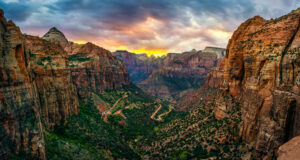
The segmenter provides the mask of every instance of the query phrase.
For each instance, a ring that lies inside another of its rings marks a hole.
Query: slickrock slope
[[[45,152],[44,141],[42,133],[42,128],[40,116],[40,104],[38,94],[31,71],[29,59],[29,55],[25,51],[25,43],[20,29],[11,21],[7,22],[1,9],[0,10],[0,72],[0,146],[0,159],[4,159],[8,154],[15,154],[23,152],[31,153],[33,157],[37,157],[41,159],[45,159]]]
[[[181,92],[188,89],[201,86],[204,82],[208,71],[217,65],[217,55],[213,53],[205,53],[200,51],[198,52],[188,52],[178,55],[174,57],[170,60],[166,61],[167,62],[163,67],[158,70],[154,71],[147,79],[138,85],[150,94],[154,96],[161,96],[167,98],[173,98]]]
[[[30,58],[32,71],[39,95],[43,120],[45,126],[52,129],[55,125],[61,122],[66,120],[70,115],[78,113],[78,100],[77,91],[71,80],[71,72],[68,63],[68,56],[59,46],[38,37],[30,36],[25,36],[26,42],[26,48],[29,53]]]
[[[130,84],[129,76],[124,63],[119,59],[115,57],[108,51],[91,43],[89,43],[82,45],[72,51],[77,53],[72,55],[71,55],[69,59],[72,73],[72,78],[77,88],[80,97],[84,97],[88,96],[90,92],[100,93],[105,90],[109,90],[119,88],[126,84]]]
[[[278,150],[277,155],[278,153],[278,160],[298,160],[300,156],[300,136],[298,136],[293,138],[286,143],[281,146],[280,147]]]
[[[91,92],[100,93],[105,90],[118,88],[122,87],[122,85],[130,83],[129,76],[124,63],[120,60],[112,55],[109,51],[91,43],[81,44],[83,45],[76,44],[67,40],[63,33],[58,30],[54,27],[49,30],[42,38],[52,42],[56,42],[64,50],[70,55],[69,60],[69,65],[71,68],[72,80],[76,87],[78,92],[79,97],[85,98],[89,96]]]
[[[273,158],[279,146],[291,138],[300,134],[300,39],[300,8],[282,17],[269,21],[257,16],[250,19],[243,23],[234,33],[228,44],[224,67],[224,85],[221,87],[241,103],[242,121],[240,125],[240,135],[243,141],[252,142],[254,148],[253,157],[258,159],[263,158],[269,159]]]
[[[149,57],[145,54],[137,54],[131,53],[127,51],[117,51],[113,53],[114,56],[119,58],[123,60],[129,73],[130,79],[134,84],[138,84],[149,77],[153,71],[159,69],[162,65],[163,67],[164,60],[167,58],[163,57],[159,57],[157,58],[153,57]]]

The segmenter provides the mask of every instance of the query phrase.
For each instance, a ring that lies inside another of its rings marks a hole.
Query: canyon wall
[[[46,159],[45,143],[43,133],[53,129],[57,125],[65,123],[70,116],[79,113],[79,98],[87,98],[91,92],[100,93],[108,89],[114,89],[120,87],[124,84],[129,84],[129,77],[123,62],[113,56],[109,51],[90,43],[82,45],[76,44],[68,41],[63,34],[54,27],[42,38],[22,34],[19,28],[11,21],[6,21],[3,11],[0,9],[0,112],[0,159],[5,159],[13,155],[18,155],[24,158],[31,159]]]
[[[20,30],[12,21],[6,21],[3,11],[0,8],[0,88],[0,158],[2,159],[6,158],[10,154],[17,154],[25,152],[29,153],[34,157],[41,159],[45,159],[45,146],[42,131],[40,103],[37,88],[34,82],[34,76],[30,65],[29,56],[25,49],[25,44],[24,39]]]
[[[110,90],[120,88],[124,85],[130,83],[129,79],[129,75],[126,69],[124,62],[115,57],[112,56],[110,52],[106,50],[91,43],[86,43],[88,44],[80,45],[76,50],[76,54],[70,55],[70,63],[72,75],[72,79],[77,88],[80,97],[84,97],[88,96],[90,92],[101,93],[106,90]]]
[[[222,92],[232,96],[241,104],[242,121],[240,125],[240,135],[242,140],[251,143],[254,149],[252,156],[257,159],[263,158],[270,159],[274,158],[277,149],[282,144],[291,138],[300,134],[300,29],[300,11],[299,9],[277,19],[266,20],[258,16],[252,18],[240,25],[231,38],[227,47],[225,60],[224,62],[223,83],[220,87]],[[219,101],[222,101],[221,96],[218,96]],[[221,105],[218,107],[227,108]]]
[[[77,92],[75,86],[72,82],[71,75],[71,71],[68,64],[68,56],[66,52],[59,47],[59,46],[38,37],[26,35],[25,38],[25,42],[26,49],[30,58],[30,63],[32,70],[32,74],[34,75],[34,79],[39,95],[39,99],[41,104],[41,108],[44,125],[47,128],[53,129],[54,126],[66,120],[70,115],[78,113],[78,105],[79,107]]]
[[[101,93],[105,90],[109,90],[119,88],[126,84],[130,84],[129,76],[123,61],[115,57],[107,50],[89,42],[85,44],[77,44],[70,42],[65,38],[64,34],[55,28],[51,28],[42,38],[51,42],[56,42],[64,50],[68,53],[69,57],[69,65],[71,69],[72,80],[76,87],[78,92],[79,97],[84,98],[88,97],[91,92]]]

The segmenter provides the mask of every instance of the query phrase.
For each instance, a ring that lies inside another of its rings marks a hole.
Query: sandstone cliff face
[[[40,114],[40,104],[36,88],[31,71],[29,59],[29,55],[25,51],[25,46],[23,37],[19,28],[11,21],[7,22],[3,15],[3,11],[0,10],[0,72],[0,146],[0,158],[5,158],[7,154],[17,154],[24,151],[32,154],[33,157],[45,159],[45,151]]]
[[[53,42],[55,42],[65,51],[70,55],[69,60],[69,65],[71,69],[72,80],[76,87],[79,97],[84,98],[88,97],[91,92],[100,93],[105,90],[109,90],[122,87],[122,85],[130,83],[129,76],[124,63],[119,59],[113,56],[109,51],[91,43],[83,44],[81,45],[70,42],[65,38],[64,34],[55,28],[51,28],[43,37],[43,39]]]
[[[220,58],[217,63],[217,67],[210,69],[207,74],[206,79],[204,86],[204,88],[218,88],[222,85],[223,81],[224,69],[224,60],[225,60],[224,58]]]
[[[181,92],[187,89],[194,88],[201,86],[204,83],[208,70],[216,66],[217,62],[217,55],[212,53],[204,53],[200,51],[198,52],[188,52],[175,56],[170,59],[165,60],[166,64],[158,70],[156,70],[144,81],[139,84],[140,87],[150,94],[154,96],[161,96],[167,98],[173,98]]]
[[[253,158],[265,158],[270,159],[274,157],[277,148],[289,139],[300,134],[300,38],[300,11],[299,9],[287,15],[274,20],[267,21],[262,18],[257,16],[244,22],[234,33],[228,44],[227,49],[224,66],[224,84],[222,88],[240,102],[242,115],[242,122],[240,126],[240,136],[244,141],[253,142],[254,147]]]
[[[138,84],[149,77],[153,71],[158,69],[163,65],[165,57],[161,57],[157,58],[153,57],[148,57],[147,55],[143,54],[136,54],[125,51],[117,51],[113,53],[114,56],[119,58],[124,61],[125,64],[129,74],[131,82],[135,84]]]
[[[66,120],[70,116],[78,113],[78,100],[77,91],[71,80],[71,71],[69,67],[68,60],[68,56],[59,46],[38,37],[30,36],[25,36],[26,42],[26,49],[30,57],[30,63],[32,70],[32,74],[34,75],[34,79],[38,91],[42,114],[44,124],[46,128],[53,129],[54,126]]]
[[[72,75],[72,79],[77,88],[80,97],[87,97],[90,92],[100,93],[105,90],[109,90],[119,88],[126,84],[130,84],[129,76],[124,63],[117,58],[112,56],[112,54],[108,51],[91,43],[86,43],[88,44],[81,45],[73,51],[77,53],[70,56],[70,63]]]

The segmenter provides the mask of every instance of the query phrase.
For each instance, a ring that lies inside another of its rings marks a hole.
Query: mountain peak
[[[54,43],[59,45],[63,48],[65,48],[68,44],[69,43],[64,34],[59,30],[55,27],[52,27],[42,38],[46,40]]]
[[[47,37],[51,37],[54,38],[52,37],[53,35],[60,36],[62,38],[66,39],[64,34],[59,30],[55,27],[53,27],[42,37],[45,39],[49,38]]]
[[[49,28],[51,29],[47,32],[51,32],[49,31],[54,32],[60,32],[61,33],[61,31],[60,31],[55,27],[51,27],[53,28]]]

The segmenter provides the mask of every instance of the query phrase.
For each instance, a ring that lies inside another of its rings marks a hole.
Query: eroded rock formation
[[[11,20],[7,22],[1,9],[0,10],[0,72],[0,146],[0,159],[7,157],[8,154],[18,154],[22,152],[30,153],[32,156],[41,159],[45,159],[45,150],[44,141],[42,133],[41,117],[39,96],[34,82],[34,78],[31,72],[31,68],[28,53],[25,52],[25,46],[24,39],[20,30]]]
[[[34,159],[46,159],[45,146],[43,135],[43,131],[53,130],[55,125],[59,125],[66,121],[68,117],[79,112],[78,95],[83,98],[87,97],[90,92],[100,93],[104,90],[120,87],[124,84],[129,84],[129,77],[124,64],[122,61],[112,56],[110,52],[102,48],[90,43],[80,45],[68,42],[64,35],[54,27],[47,33],[43,39],[35,36],[23,35],[18,27],[11,21],[7,22],[5,18],[2,10],[0,10],[0,51],[1,55],[0,60],[0,116],[0,159],[4,159],[11,155],[23,154],[24,153]]]
[[[71,69],[72,80],[76,87],[78,92],[79,97],[84,98],[88,97],[91,92],[100,93],[104,91],[104,90],[108,90],[122,87],[122,85],[130,83],[129,76],[123,61],[115,57],[107,50],[89,42],[85,44],[76,44],[67,40],[63,33],[54,27],[53,26],[42,38],[51,42],[55,42],[65,51],[70,55],[69,60],[69,65]]]
[[[88,96],[90,92],[101,93],[105,90],[109,90],[118,88],[122,87],[122,85],[130,83],[129,76],[124,63],[117,58],[112,56],[112,54],[108,51],[91,43],[89,43],[82,45],[78,46],[73,52],[77,52],[70,57],[70,64],[72,73],[72,77],[73,81],[77,88],[80,97],[84,97]]]
[[[78,100],[77,91],[75,87],[72,82],[71,75],[71,71],[69,67],[68,60],[68,56],[66,52],[62,50],[59,46],[38,37],[31,36],[25,35],[26,43],[26,49],[30,57],[30,62],[36,85],[38,91],[44,125],[48,128],[52,129],[55,125],[60,123],[66,120],[70,115],[78,113]]]
[[[224,66],[224,79],[223,90],[233,96],[241,104],[242,122],[240,125],[240,135],[243,141],[252,142],[254,148],[253,155],[254,158],[265,158],[269,159],[273,158],[279,146],[291,138],[300,134],[300,54],[300,10],[298,9],[282,17],[272,20],[265,20],[258,16],[251,18],[239,26],[228,43]]]

